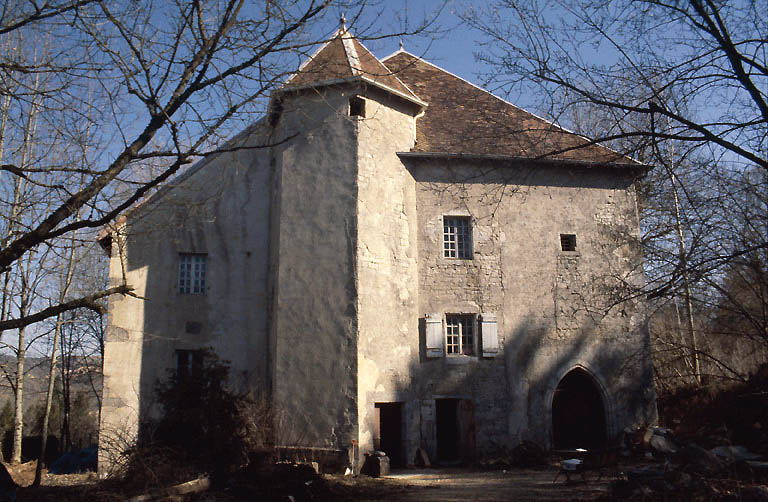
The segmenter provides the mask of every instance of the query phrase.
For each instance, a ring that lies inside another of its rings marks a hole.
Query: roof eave
[[[418,105],[422,111],[429,107],[427,103],[415,97],[406,94],[374,80],[369,77],[362,75],[356,75],[354,76],[341,78],[315,82],[296,86],[285,86],[280,88],[276,92],[281,94],[291,92],[295,92],[315,88],[361,82],[376,87],[414,104]]]
[[[397,155],[402,158],[427,159],[459,159],[473,161],[492,161],[525,162],[541,164],[551,163],[581,166],[587,168],[613,168],[637,170],[646,173],[651,170],[653,166],[637,162],[631,163],[624,163],[600,161],[591,161],[576,159],[567,159],[531,157],[491,154],[482,154],[439,152],[397,152]]]

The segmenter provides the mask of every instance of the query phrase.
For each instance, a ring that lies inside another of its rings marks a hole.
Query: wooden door
[[[458,405],[458,424],[459,432],[458,436],[459,440],[458,450],[459,456],[464,463],[469,463],[473,461],[475,457],[475,427],[474,404],[473,400],[459,400]]]

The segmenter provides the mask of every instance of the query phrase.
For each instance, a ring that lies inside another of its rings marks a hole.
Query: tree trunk
[[[21,327],[18,332],[17,363],[13,445],[11,463],[20,463],[23,432],[23,392],[25,345],[25,328]],[[32,155],[32,150],[36,132],[38,105],[38,96],[33,99],[25,127],[23,149],[21,159],[21,166],[26,167]],[[20,293],[20,303],[19,307],[20,317],[27,315],[32,295],[32,283],[27,280],[31,265],[33,253],[29,253],[26,265],[26,271],[22,265],[19,270],[22,286]],[[12,211],[12,218],[9,226],[20,227],[19,223],[22,213],[22,200],[26,184],[25,179],[17,177],[14,189],[14,207]],[[39,88],[39,75],[36,75],[33,89],[35,93]]]
[[[44,415],[41,434],[41,451],[37,462],[33,486],[36,487],[40,486],[42,475],[42,468],[47,446],[48,427],[53,395],[55,376],[56,356],[61,329],[62,323],[62,314],[58,314],[54,334],[54,338],[50,362],[50,366],[48,378],[48,385]]]
[[[11,464],[17,464],[21,462],[21,451],[23,431],[23,395],[24,373],[25,341],[25,328],[20,328],[18,338],[17,365],[15,404],[13,441],[12,454],[10,460]]]
[[[71,347],[69,351],[65,348],[66,342],[66,336],[63,332],[60,341],[61,349],[62,399],[62,414],[61,437],[61,444],[64,451],[68,451],[71,447],[70,414],[71,402],[70,382],[71,384]]]
[[[689,276],[687,252],[681,218],[677,184],[677,178],[674,171],[675,160],[674,157],[674,144],[670,139],[669,144],[669,164],[665,163],[665,168],[670,181],[673,198],[676,232],[680,257],[680,264],[682,268],[682,274],[684,290],[684,299],[686,303],[686,321],[690,339],[690,343],[689,350],[693,367],[694,375],[694,379],[697,385],[701,385],[700,353],[699,353],[694,323]],[[671,126],[668,119],[668,126],[671,130]]]

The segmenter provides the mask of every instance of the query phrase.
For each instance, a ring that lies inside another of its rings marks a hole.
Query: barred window
[[[448,355],[473,355],[475,343],[474,328],[475,319],[474,315],[446,315],[446,351]]]
[[[182,294],[205,294],[206,269],[207,255],[203,254],[179,254],[178,292]]]
[[[470,218],[466,217],[446,217],[443,218],[444,228],[444,257],[447,258],[472,259],[471,231]]]

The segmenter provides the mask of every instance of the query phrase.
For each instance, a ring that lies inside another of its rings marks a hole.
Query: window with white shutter
[[[482,353],[483,357],[495,357],[497,354],[499,349],[498,338],[497,317],[495,313],[483,313],[481,316],[481,320],[480,324],[482,345]]]
[[[426,314],[425,318],[426,330],[426,357],[428,358],[443,357],[443,342],[442,319],[442,314],[432,313],[434,314]]]

